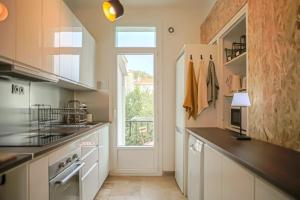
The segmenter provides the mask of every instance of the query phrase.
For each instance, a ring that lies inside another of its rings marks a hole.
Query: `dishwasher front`
[[[203,200],[204,195],[203,194],[203,172],[204,174],[203,167],[203,142],[202,142],[192,135],[190,135],[189,140],[188,164],[188,200]]]

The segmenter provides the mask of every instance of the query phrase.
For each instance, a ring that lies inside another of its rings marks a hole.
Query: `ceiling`
[[[198,6],[199,10],[202,6],[206,7],[206,6],[210,7],[212,5],[217,1],[215,0],[120,0],[121,3],[126,7],[155,7],[178,7],[193,8],[197,8]],[[75,7],[99,7],[104,0],[64,0],[69,4],[70,4]]]

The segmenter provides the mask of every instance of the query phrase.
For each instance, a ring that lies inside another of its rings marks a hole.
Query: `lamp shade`
[[[231,106],[242,107],[247,107],[251,106],[251,105],[248,93],[234,93],[233,99],[231,105]]]
[[[103,2],[102,7],[104,14],[109,21],[113,22],[122,16],[124,12],[124,9],[122,5],[119,0],[107,0]]]
[[[6,6],[2,3],[0,1],[0,22],[5,20],[8,16],[8,10]]]

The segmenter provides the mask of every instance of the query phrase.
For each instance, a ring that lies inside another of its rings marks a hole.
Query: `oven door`
[[[80,179],[80,170],[84,165],[84,163],[80,162],[76,163],[75,163],[63,171],[55,177],[49,181],[49,192],[50,200],[80,200],[80,191],[79,187]]]

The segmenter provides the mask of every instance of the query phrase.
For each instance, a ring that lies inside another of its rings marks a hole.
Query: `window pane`
[[[154,146],[154,55],[119,55],[118,58],[119,71],[118,80],[119,85],[118,94],[119,98],[118,107],[118,115],[120,119],[118,123],[118,145],[133,146]]]
[[[116,46],[119,47],[156,47],[156,28],[154,27],[117,27],[116,30]]]

